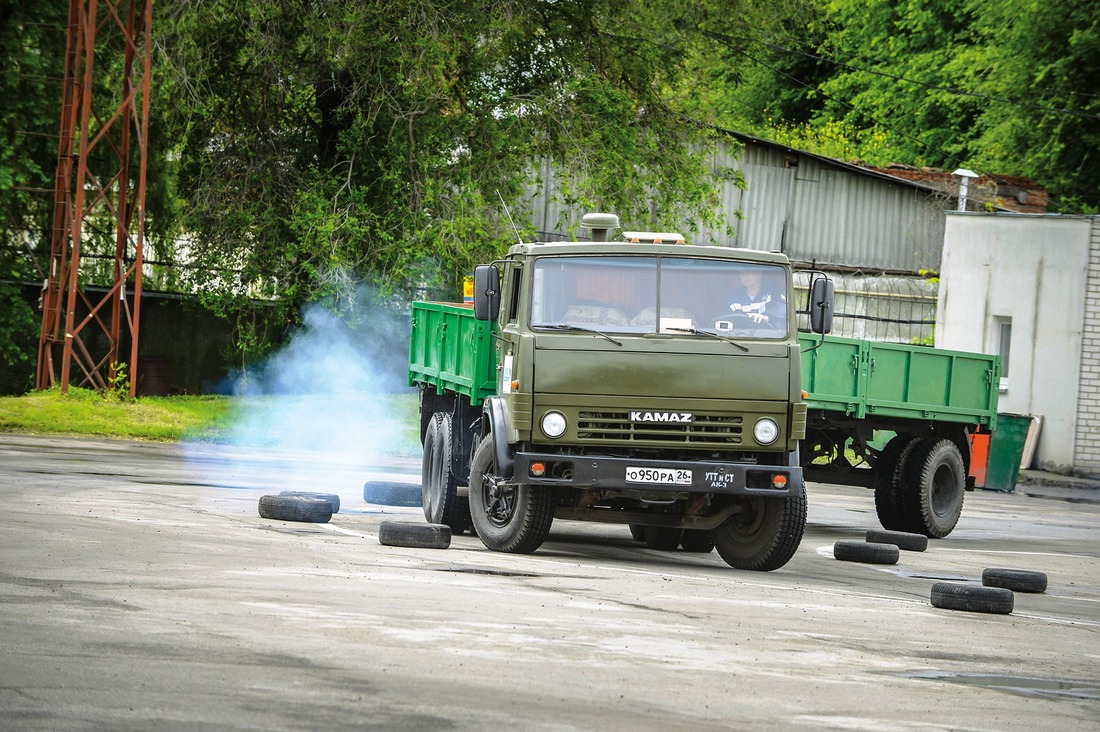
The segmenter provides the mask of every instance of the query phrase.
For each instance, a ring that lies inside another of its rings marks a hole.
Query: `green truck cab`
[[[788,562],[800,544],[806,521],[805,470],[822,461],[821,470],[853,473],[859,469],[844,457],[853,450],[877,462],[883,452],[870,447],[873,435],[854,395],[828,403],[804,392],[803,380],[840,381],[827,361],[819,361],[831,321],[832,283],[822,276],[812,280],[808,302],[815,335],[799,334],[794,326],[795,303],[790,263],[783,254],[684,243],[678,233],[624,232],[624,241],[607,241],[616,217],[601,214],[584,217],[594,241],[517,244],[501,260],[475,268],[473,305],[418,302],[412,306],[409,383],[419,388],[424,449],[422,491],[426,519],[460,532],[471,528],[490,550],[521,553],[535,551],[546,538],[554,518],[621,523],[652,548],[716,551],[734,568],[774,571]],[[902,420],[894,424],[897,442],[924,446],[931,434]],[[943,430],[937,436],[965,449],[965,431]],[[842,432],[850,446],[832,454]],[[882,495],[901,493],[894,480]],[[822,419],[823,413],[843,418],[836,424]],[[908,519],[916,508],[895,508]],[[922,425],[938,421],[922,415]]]

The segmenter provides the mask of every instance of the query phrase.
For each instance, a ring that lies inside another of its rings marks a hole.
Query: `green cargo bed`
[[[490,321],[476,321],[471,306],[451,303],[431,302],[413,302],[411,310],[411,329],[408,380],[409,385],[427,384],[435,387],[437,392],[451,391],[468,397],[472,404],[481,404],[486,397],[496,394],[496,368]]]
[[[1000,370],[1000,358],[992,355],[936,349],[924,346],[876,342],[857,339],[802,333],[799,337],[802,353],[802,387],[807,393],[808,408],[842,412],[857,419],[879,417],[980,424],[991,430],[995,428]]]

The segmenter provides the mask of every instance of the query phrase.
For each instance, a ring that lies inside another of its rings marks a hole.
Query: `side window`
[[[513,267],[510,271],[510,284],[508,292],[506,322],[511,323],[517,323],[523,271],[521,267]]]

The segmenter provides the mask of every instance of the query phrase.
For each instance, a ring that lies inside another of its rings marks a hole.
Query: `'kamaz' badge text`
[[[692,423],[694,419],[693,413],[675,412],[630,411],[630,422],[658,422],[681,423]]]

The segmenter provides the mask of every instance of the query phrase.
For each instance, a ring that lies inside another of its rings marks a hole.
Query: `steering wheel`
[[[763,329],[776,330],[779,326],[769,320],[757,322],[750,317],[747,313],[739,311],[727,311],[707,319],[703,323],[710,323],[715,331],[721,333],[736,330],[750,330]],[[724,321],[731,323],[731,327],[719,327],[718,323]]]

